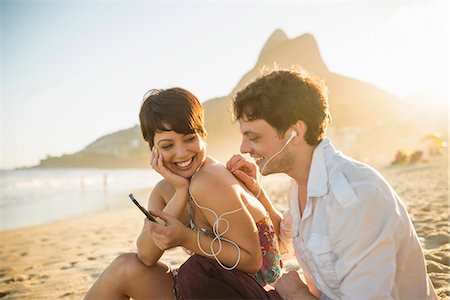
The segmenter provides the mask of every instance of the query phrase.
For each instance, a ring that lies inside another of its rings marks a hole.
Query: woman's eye
[[[171,148],[173,146],[171,145],[162,145],[161,148],[165,150],[167,150]]]
[[[196,138],[195,134],[194,136],[188,137],[186,140],[186,142],[191,142],[195,140]]]

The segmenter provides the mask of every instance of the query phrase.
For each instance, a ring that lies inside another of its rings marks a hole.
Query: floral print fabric
[[[281,256],[279,248],[278,239],[275,232],[273,224],[269,216],[268,215],[256,223],[258,229],[261,248],[262,254],[263,263],[261,269],[256,273],[252,275],[255,279],[265,284],[270,284],[274,282],[281,276],[282,266]]]

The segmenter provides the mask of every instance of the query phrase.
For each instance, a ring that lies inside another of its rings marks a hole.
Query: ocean
[[[145,169],[23,169],[19,170],[0,170],[0,231],[44,224],[54,221],[88,213],[116,209],[133,205],[128,197],[129,192],[142,197],[138,201],[146,208],[148,195],[153,187],[162,177],[153,170]]]

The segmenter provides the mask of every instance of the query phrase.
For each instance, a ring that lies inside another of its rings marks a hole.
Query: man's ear
[[[304,135],[306,134],[307,130],[307,126],[305,122],[300,120],[298,120],[295,124],[291,126],[290,130],[293,131],[297,132],[297,136],[301,137],[301,140],[304,140]]]

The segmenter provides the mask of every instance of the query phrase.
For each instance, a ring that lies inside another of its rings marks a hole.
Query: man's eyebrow
[[[257,135],[257,133],[251,130],[247,130],[242,133],[242,134],[247,136],[250,135]]]

